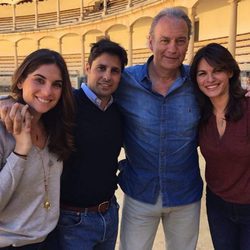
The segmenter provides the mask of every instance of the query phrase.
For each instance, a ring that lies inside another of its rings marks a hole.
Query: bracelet
[[[13,152],[14,154],[22,158],[27,159],[27,155],[20,154],[14,151]]]

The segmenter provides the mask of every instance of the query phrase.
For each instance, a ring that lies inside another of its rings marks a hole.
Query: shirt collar
[[[149,71],[149,65],[152,61],[154,56],[152,54],[148,59],[146,63],[145,63],[143,68],[142,71],[141,76],[141,80],[145,79],[145,78],[149,80],[150,82]],[[187,65],[183,65],[183,63],[180,67],[180,77],[185,78],[182,80],[186,80],[187,77],[189,72],[188,73]]]
[[[112,95],[108,103],[104,108],[104,110],[101,106],[102,100],[96,96],[96,94],[88,87],[86,83],[82,83],[81,86],[82,89],[86,95],[90,100],[92,102],[101,110],[103,111],[107,110],[107,109],[113,102],[113,98]]]
[[[141,71],[141,79],[139,80],[143,81],[144,79],[150,81],[150,79],[148,71],[150,62],[153,60],[153,55],[149,57],[147,61],[143,66],[143,67]]]
[[[148,89],[151,90],[152,86],[152,83],[149,76],[149,65],[152,61],[153,59],[153,55],[149,57],[147,61],[143,66],[140,72],[140,79],[143,86]],[[176,78],[175,82],[176,83],[172,85],[169,90],[169,93],[183,85],[187,80],[189,75],[189,66],[187,65],[183,65],[183,63],[180,67],[180,76]]]

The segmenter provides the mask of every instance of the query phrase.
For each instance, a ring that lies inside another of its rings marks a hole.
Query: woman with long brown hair
[[[13,76],[12,93],[17,102],[11,110],[10,115],[11,119],[21,119],[22,123],[21,133],[11,135],[1,123],[0,126],[0,245],[0,249],[41,249],[44,241],[47,236],[55,227],[57,223],[59,215],[60,178],[62,170],[62,161],[67,159],[73,147],[72,129],[74,110],[74,106],[71,86],[69,76],[66,65],[60,54],[54,51],[46,49],[40,49],[27,56],[18,68]],[[24,104],[22,108],[21,114],[16,111],[20,108],[18,103]],[[32,119],[28,119],[27,112],[31,113]]]
[[[245,91],[241,87],[239,66],[228,50],[219,44],[213,43],[200,49],[194,57],[190,72],[191,78],[197,89],[197,93],[201,109],[201,120],[199,134],[199,145],[206,162],[206,167],[205,174],[207,185],[207,193],[206,200],[208,220],[213,243],[216,250],[248,250],[250,246],[250,136],[250,99],[244,97]]]

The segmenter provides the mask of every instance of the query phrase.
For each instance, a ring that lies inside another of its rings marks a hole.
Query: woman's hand
[[[15,107],[16,103],[12,108],[9,113],[9,117],[13,122],[13,135],[16,141],[16,145],[14,151],[18,154],[23,155],[27,155],[29,152],[32,146],[31,131],[31,116],[28,110],[28,106],[27,104],[20,109],[18,108],[20,107]],[[20,133],[15,133],[15,126],[17,126],[17,124],[20,129]]]

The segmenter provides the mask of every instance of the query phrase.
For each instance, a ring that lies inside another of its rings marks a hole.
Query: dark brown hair
[[[201,108],[202,114],[201,121],[206,123],[213,112],[213,106],[209,98],[199,89],[196,77],[199,64],[201,59],[205,59],[209,65],[217,69],[222,70],[226,72],[232,72],[232,76],[229,80],[229,99],[228,103],[226,107],[225,114],[226,120],[234,121],[238,120],[242,117],[243,113],[243,108],[241,104],[241,100],[244,96],[246,91],[241,87],[240,76],[240,71],[239,67],[237,63],[231,54],[226,48],[219,44],[215,43],[211,43],[198,50],[195,56],[194,56],[190,71],[191,80],[195,86],[196,91],[198,100]]]
[[[91,44],[91,49],[90,54],[88,60],[89,65],[91,66],[93,61],[98,57],[105,53],[116,56],[119,58],[121,65],[121,70],[123,71],[128,62],[126,50],[117,43],[116,43],[112,41],[107,38],[104,38],[95,43]]]
[[[62,93],[60,98],[58,102],[54,108],[43,114],[41,118],[44,124],[47,133],[49,137],[49,141],[48,146],[50,152],[54,153],[58,156],[58,160],[65,160],[69,155],[73,149],[73,140],[72,131],[74,115],[74,103],[73,99],[72,88],[66,64],[62,56],[57,52],[52,50],[46,49],[40,49],[33,52],[27,56],[21,64],[16,70],[13,76],[12,81],[12,85],[11,89],[14,96],[19,102],[24,103],[22,91],[23,90],[18,88],[18,83],[22,83],[27,77],[30,74],[43,65],[54,64],[58,67],[61,73],[62,81]]]

